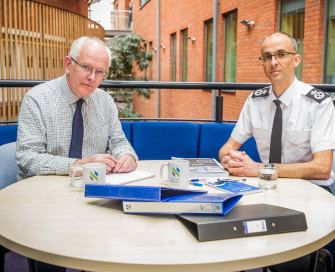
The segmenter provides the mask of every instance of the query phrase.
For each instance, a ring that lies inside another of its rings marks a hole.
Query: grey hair
[[[106,52],[108,55],[108,60],[109,58],[108,64],[108,68],[107,68],[108,70],[111,64],[112,55],[111,51],[108,46],[105,45],[99,38],[95,37],[90,37],[84,36],[77,39],[72,43],[69,55],[70,56],[75,59],[79,56],[81,50],[84,43],[88,41],[88,40],[93,41],[102,45],[103,45],[106,50]]]
[[[284,35],[290,39],[292,43],[293,50],[294,52],[292,53],[297,53],[297,43],[295,39],[289,34],[285,32],[279,31],[274,33],[273,33],[267,36],[266,36],[261,45],[261,50],[262,48],[264,43],[266,39],[267,39],[272,36],[280,34]]]

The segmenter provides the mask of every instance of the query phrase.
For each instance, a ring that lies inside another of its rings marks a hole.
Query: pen
[[[203,184],[195,182],[194,182],[190,184],[193,184],[191,185],[198,186],[203,186]]]
[[[202,179],[190,179],[190,182],[205,181],[208,180],[204,178]]]
[[[109,145],[109,149],[110,155],[112,155],[111,144],[111,138],[109,135],[108,139]]]
[[[217,181],[215,182],[214,183],[214,184],[219,185],[219,184],[223,185],[227,183],[228,182],[230,181]]]
[[[112,150],[111,146],[112,148],[111,142],[111,138],[109,135],[108,139],[109,147],[109,152],[111,156],[112,154]],[[111,173],[113,173],[113,168],[114,170],[115,166],[111,168]],[[116,165],[116,161],[114,161],[115,163]]]
[[[216,179],[218,180],[213,183],[218,185],[219,184],[225,185],[223,184],[228,183],[236,181],[237,180],[227,179]]]
[[[231,179],[221,179],[219,178],[215,181],[228,181],[226,182],[230,181],[234,181]]]

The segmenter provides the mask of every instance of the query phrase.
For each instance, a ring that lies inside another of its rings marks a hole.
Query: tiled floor
[[[29,272],[29,268],[27,258],[13,252],[7,252],[5,256],[5,268],[4,272]],[[262,272],[262,269],[254,269],[252,270],[248,270],[245,272]],[[80,270],[72,269],[67,269],[67,272],[80,272]]]

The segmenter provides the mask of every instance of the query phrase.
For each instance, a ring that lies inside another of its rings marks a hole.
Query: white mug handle
[[[161,164],[160,171],[160,177],[164,182],[168,182],[168,178],[165,179],[163,173],[164,168],[165,166],[168,167],[168,164],[163,164],[162,166]]]

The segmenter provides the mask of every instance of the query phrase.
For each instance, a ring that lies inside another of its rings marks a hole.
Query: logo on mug
[[[180,177],[180,170],[177,166],[176,168],[172,168],[172,173],[174,177],[176,176]]]
[[[98,171],[97,173],[95,170],[93,174],[90,170],[90,179],[92,182],[94,178],[96,181],[98,181]]]

